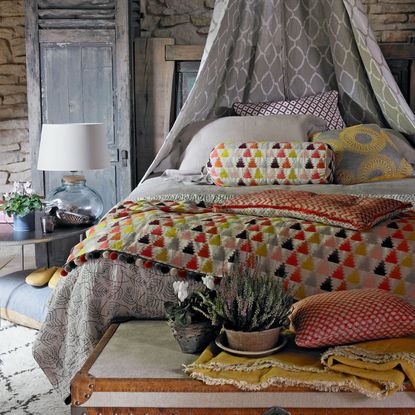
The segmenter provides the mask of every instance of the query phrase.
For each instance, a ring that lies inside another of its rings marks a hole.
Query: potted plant
[[[42,208],[43,205],[40,196],[34,193],[30,182],[14,182],[13,190],[9,193],[5,193],[3,196],[3,202],[0,206],[0,209],[4,210],[9,217],[13,216],[13,227],[15,231],[31,231],[35,229],[35,211]]]
[[[168,319],[168,323],[181,349],[185,353],[197,353],[201,351],[211,342],[218,332],[218,328],[212,325],[211,321],[202,313],[207,311],[202,303],[201,298],[197,293],[203,293],[204,298],[208,298],[213,299],[214,291],[208,290],[206,286],[189,294],[189,282],[177,281],[173,283],[174,291],[179,300],[175,302],[164,302],[166,316]]]
[[[201,298],[207,312],[201,311],[211,320],[214,325],[223,325],[229,346],[235,350],[244,351],[262,351],[272,349],[278,342],[281,329],[288,325],[288,317],[293,301],[292,296],[284,289],[282,280],[244,268],[246,269],[239,269],[237,273],[225,274],[216,292],[216,296],[211,298],[201,293],[197,293]]]

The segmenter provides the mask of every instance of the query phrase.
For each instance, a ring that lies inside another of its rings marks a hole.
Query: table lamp
[[[103,201],[97,192],[86,186],[86,180],[84,176],[74,174],[75,172],[99,169],[103,169],[110,166],[110,161],[106,141],[105,130],[103,124],[93,123],[73,123],[69,124],[43,124],[42,129],[37,169],[48,171],[69,171],[73,174],[63,176],[62,185],[46,196],[46,203],[49,210],[56,216],[59,223],[65,225],[87,225],[96,221],[101,215],[103,211]]]

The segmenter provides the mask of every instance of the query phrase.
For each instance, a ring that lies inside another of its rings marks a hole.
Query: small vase
[[[211,322],[206,322],[194,323],[187,326],[182,326],[176,325],[173,321],[168,323],[172,330],[174,336],[179,345],[182,352],[192,354],[201,352],[216,336],[218,332],[218,328],[211,325]]]
[[[15,232],[23,232],[34,231],[35,229],[35,212],[33,211],[23,216],[15,215],[17,214],[13,215],[13,228]]]
[[[224,330],[226,334],[227,340],[230,347],[235,350],[244,351],[262,351],[269,350],[276,346],[278,342],[281,329],[281,327],[277,327],[261,331],[247,332],[230,330],[225,328]]]

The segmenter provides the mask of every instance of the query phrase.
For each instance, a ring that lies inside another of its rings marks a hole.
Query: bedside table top
[[[36,230],[28,232],[14,232],[12,224],[0,224],[0,246],[16,246],[45,243],[62,239],[69,237],[83,234],[86,230],[92,226],[66,227],[58,227],[51,233],[42,233],[38,219],[36,222]]]

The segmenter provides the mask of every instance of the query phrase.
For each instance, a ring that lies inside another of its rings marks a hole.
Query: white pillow
[[[251,141],[281,141],[288,142],[297,141],[306,142],[310,136],[317,132],[324,131],[327,129],[327,121],[312,115],[273,115],[271,116],[235,116],[216,119],[200,129],[192,138],[182,155],[181,162],[179,169],[194,172],[200,172],[207,162],[209,158],[210,153],[215,146],[222,142],[230,141],[240,143]]]

